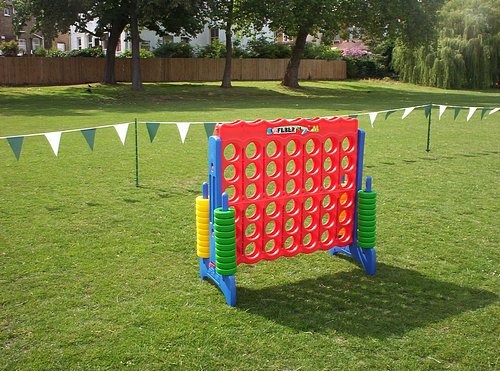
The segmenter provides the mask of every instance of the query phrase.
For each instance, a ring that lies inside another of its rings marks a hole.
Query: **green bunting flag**
[[[82,135],[84,136],[92,152],[94,148],[94,145],[96,130],[95,128],[90,128],[92,129],[87,129],[81,130]]]
[[[387,111],[385,116],[385,120],[387,120],[389,116],[395,112],[397,111],[395,110],[390,110],[388,111]]]
[[[428,104],[430,105],[425,106],[425,117],[428,118],[432,111],[432,104]]]
[[[455,106],[454,115],[454,119],[455,121],[458,116],[462,108],[463,107],[458,106],[456,108]]]
[[[353,118],[357,118],[358,116],[358,114],[351,114],[349,115],[348,116],[348,117]]]
[[[484,107],[483,109],[482,107],[481,114],[481,120],[483,120],[483,119],[486,114],[490,109],[488,107]]]
[[[146,124],[147,129],[150,139],[151,143],[152,143],[157,134],[159,127],[160,123],[148,122]]]
[[[206,122],[208,123],[204,123],[204,127],[207,137],[208,138],[213,135],[214,130],[216,125],[216,123],[210,122]]]
[[[20,136],[16,137],[10,137],[6,138],[17,160],[19,160],[23,143],[24,137]]]

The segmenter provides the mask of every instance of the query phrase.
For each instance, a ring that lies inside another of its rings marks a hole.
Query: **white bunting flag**
[[[442,115],[443,115],[447,108],[447,106],[445,105],[439,105],[439,120],[440,120]]]
[[[495,108],[491,110],[489,114],[490,115],[499,111],[500,109],[500,108]]]
[[[477,107],[469,107],[469,111],[466,121],[468,122],[473,115],[476,111],[479,108]]]
[[[52,148],[53,151],[56,156],[58,156],[58,152],[62,133],[60,132],[51,132],[49,133],[45,133],[44,135],[47,139]]]
[[[376,119],[379,112],[371,112],[370,114],[369,112],[370,122],[372,127],[374,127],[374,123]]]
[[[125,144],[125,142],[129,125],[130,124],[126,123],[124,124],[120,124],[114,125],[114,127],[123,145]]]
[[[180,123],[176,123],[181,138],[181,142],[184,143],[188,132],[189,131],[190,123],[188,122],[178,122]]]
[[[416,108],[414,107],[407,107],[409,108],[405,108],[404,111],[403,116],[402,114],[402,119],[404,119]]]

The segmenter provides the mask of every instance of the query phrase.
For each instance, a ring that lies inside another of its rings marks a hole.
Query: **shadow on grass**
[[[299,331],[321,332],[333,330],[361,337],[386,338],[392,336],[399,336],[413,329],[468,311],[472,311],[486,306],[497,300],[497,295],[488,291],[459,286],[455,284],[432,279],[412,270],[399,268],[379,263],[376,277],[368,277],[360,270],[322,276],[314,279],[259,289],[238,287],[238,309],[261,316]]]
[[[328,110],[333,114],[338,111],[360,112],[419,104],[425,104],[431,101],[449,104],[449,92],[438,90],[431,91],[427,90],[417,91],[398,89],[397,85],[352,83],[351,82],[327,83],[316,82],[314,86],[305,86],[296,90],[282,89],[277,81],[275,86],[263,84],[255,86],[236,86],[231,89],[222,89],[213,84],[180,84],[170,83],[147,84],[143,92],[132,92],[129,85],[123,84],[115,87],[101,86],[95,87],[90,94],[86,85],[57,88],[44,87],[39,91],[33,87],[32,93],[23,93],[18,87],[15,94],[8,94],[7,88],[0,92],[0,106],[9,107],[1,111],[2,115],[47,116],[78,116],[95,115],[95,110],[111,113],[130,114],[131,119],[145,115],[150,116],[151,112],[190,112],[244,109],[264,107],[286,109],[293,107]],[[454,98],[461,101],[465,100],[478,105],[491,105],[496,97],[467,97],[465,93]]]

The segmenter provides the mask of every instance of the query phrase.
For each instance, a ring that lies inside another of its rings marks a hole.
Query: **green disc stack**
[[[376,235],[376,192],[370,191],[370,192],[359,190],[358,193],[358,246],[362,248],[371,248],[375,247]]]
[[[234,209],[222,210],[222,208],[214,209],[214,234],[215,242],[216,264],[216,272],[222,275],[232,275],[236,273],[237,262],[236,261],[236,245],[235,218]]]

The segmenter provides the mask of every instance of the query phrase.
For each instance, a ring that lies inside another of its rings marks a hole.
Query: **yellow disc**
[[[209,209],[209,199],[205,199],[200,196],[198,196],[196,200],[196,209],[202,211],[208,211]]]
[[[208,252],[202,251],[197,251],[197,256],[201,258],[209,258],[210,256],[209,250]]]
[[[210,241],[208,240],[197,239],[197,246],[205,248],[209,248],[210,246]]]

